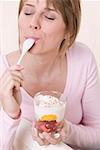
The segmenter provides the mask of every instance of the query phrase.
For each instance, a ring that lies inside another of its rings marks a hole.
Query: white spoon
[[[33,45],[35,42],[35,40],[30,38],[28,39],[26,39],[23,44],[22,51],[21,55],[17,63],[17,65],[19,65],[23,57],[27,52]]]

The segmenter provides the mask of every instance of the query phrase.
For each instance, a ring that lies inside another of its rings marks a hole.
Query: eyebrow
[[[59,12],[55,9],[54,9],[47,7],[48,8],[43,8],[48,11],[53,11],[58,13]],[[26,3],[25,5],[31,7],[33,7],[34,9],[35,5],[30,4]]]

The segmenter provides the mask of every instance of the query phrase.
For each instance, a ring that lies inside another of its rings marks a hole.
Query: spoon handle
[[[20,65],[22,59],[24,55],[21,55],[17,63],[17,65]]]

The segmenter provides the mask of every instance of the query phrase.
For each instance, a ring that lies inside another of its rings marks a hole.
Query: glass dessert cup
[[[63,126],[64,118],[66,103],[66,99],[64,99],[61,93],[56,91],[44,91],[37,93],[34,97],[34,104],[35,120],[35,125],[36,129],[40,132],[39,133],[45,132],[50,133],[56,133],[60,131]]]

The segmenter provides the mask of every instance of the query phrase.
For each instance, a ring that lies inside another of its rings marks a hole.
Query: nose
[[[40,25],[39,16],[35,15],[37,16],[34,15],[31,20],[30,24],[30,28],[34,30],[36,30],[40,29]]]

